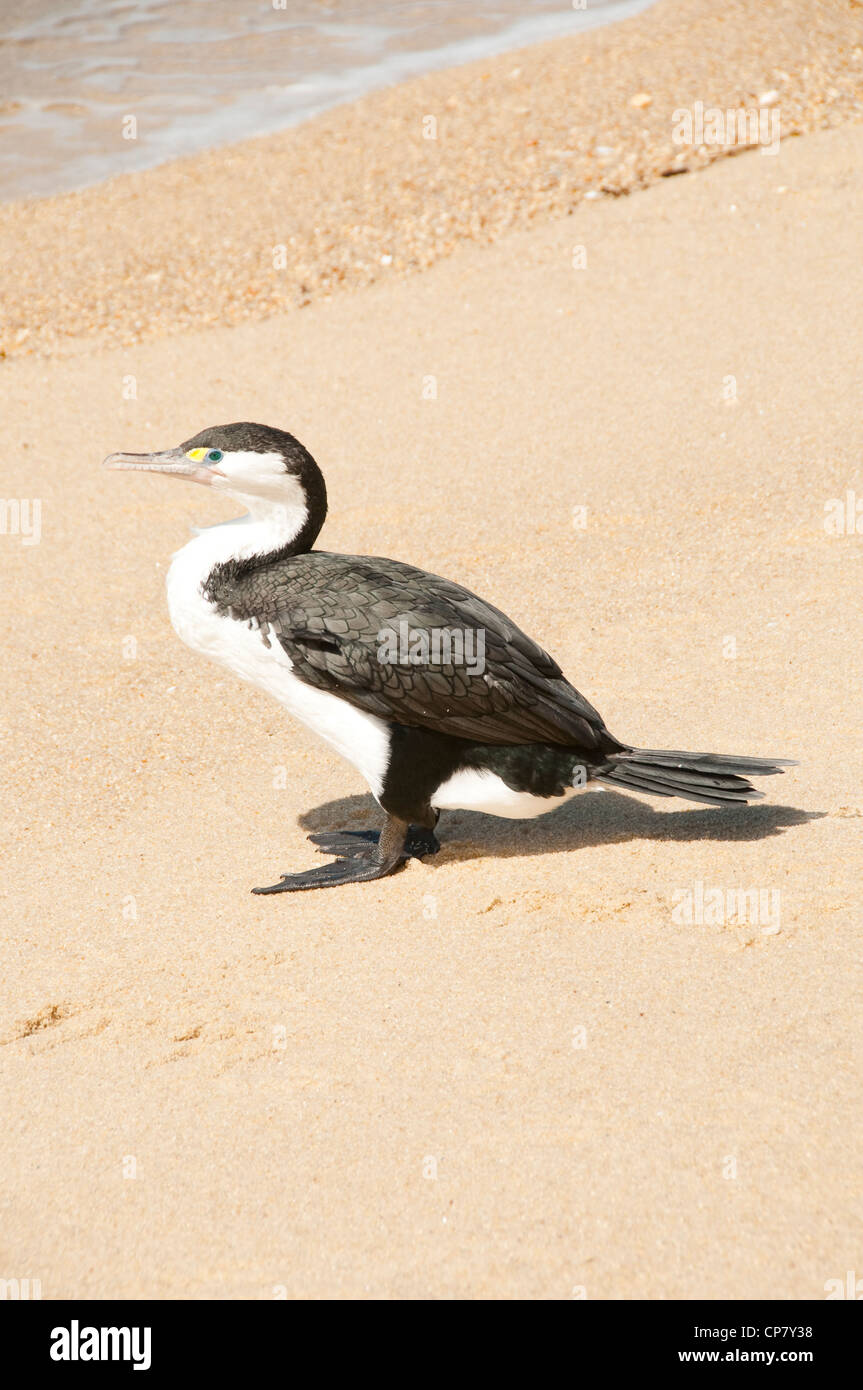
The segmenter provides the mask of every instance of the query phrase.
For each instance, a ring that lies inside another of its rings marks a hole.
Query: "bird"
[[[462,585],[399,560],[314,549],[327,514],[327,489],[319,465],[297,438],[281,429],[247,421],[204,429],[175,448],[153,453],[112,453],[103,461],[107,469],[148,471],[191,481],[231,498],[245,509],[241,516],[202,529],[174,556],[166,580],[168,608],[174,629],[185,644],[262,689],[352,764],[365,779],[385,818],[382,829],[329,831],[308,837],[329,861],[250,891],[262,895],[374,881],[441,848],[434,831],[442,810],[465,809],[519,819],[543,814],[591,785],[724,806],[764,796],[748,779],[782,772],[792,760],[638,748],[614,738],[596,709],[566,678],[557,662],[506,615]]]

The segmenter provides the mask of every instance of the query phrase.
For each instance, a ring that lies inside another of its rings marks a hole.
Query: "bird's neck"
[[[212,565],[233,561],[252,563],[285,558],[308,551],[314,543],[323,519],[312,518],[306,502],[288,503],[271,501],[258,497],[237,495],[236,500],[247,508],[245,514],[208,527],[196,528],[196,538],[192,543],[200,555],[205,552]]]

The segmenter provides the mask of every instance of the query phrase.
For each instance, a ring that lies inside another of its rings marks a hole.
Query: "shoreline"
[[[149,150],[126,147],[121,163],[127,167],[106,169],[77,183],[67,181],[68,170],[63,171],[62,186],[51,187],[51,170],[42,171],[40,187],[3,195],[2,203],[37,200],[63,193],[81,192],[119,174],[150,169],[179,158],[214,151],[245,140],[284,131],[380,90],[437,71],[483,61],[536,44],[585,32],[645,8],[655,0],[603,0],[602,10],[591,4],[578,12],[557,3],[539,13],[497,12],[504,27],[482,30],[492,18],[478,13],[479,31],[446,40],[434,47],[413,46],[396,24],[389,35],[406,41],[362,65],[359,52],[348,53],[344,63],[332,69],[322,52],[320,69],[301,67],[287,84],[267,62],[267,33],[238,33],[233,37],[245,43],[242,64],[231,70],[234,78],[245,69],[261,75],[254,90],[233,90],[229,107],[211,107],[205,118],[210,130],[181,131],[164,124],[165,108],[152,102],[153,92],[143,97],[143,110],[149,126]],[[42,115],[60,112],[71,103],[77,115],[97,116],[94,110],[80,104],[80,93],[60,94],[55,101],[42,103]],[[123,111],[138,111],[137,97],[130,93],[109,113],[117,124]],[[39,106],[38,100],[15,98],[0,102],[0,117],[24,105]],[[92,167],[100,162],[73,147],[71,151],[73,167]],[[160,53],[173,73],[182,65],[182,54]],[[97,121],[89,136],[97,141],[106,128]],[[26,127],[19,132],[25,142],[36,132]],[[0,136],[11,137],[15,132],[0,124]],[[153,62],[160,55],[141,55],[142,62]],[[331,20],[339,27],[338,11],[331,11]]]
[[[740,150],[675,145],[673,114],[698,102],[725,110],[757,107],[767,95],[781,115],[783,137],[863,119],[863,41],[858,16],[827,1],[790,8],[778,0],[730,0],[718,13],[708,0],[662,0],[642,14],[578,35],[425,76],[332,110],[292,129],[193,156],[74,193],[0,206],[0,261],[7,279],[2,356],[49,355],[89,345],[124,346],[202,326],[259,320],[384,279],[424,270],[464,243],[492,244],[513,229],[572,212],[585,196],[623,196],[671,174],[695,170]]]

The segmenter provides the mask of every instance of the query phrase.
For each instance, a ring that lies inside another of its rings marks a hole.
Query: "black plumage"
[[[369,713],[411,727],[491,745],[545,743],[578,750],[595,760],[622,747],[611,737],[597,711],[566,680],[556,662],[502,613],[459,585],[403,563],[381,558],[313,552],[282,557],[244,570],[230,562],[215,567],[204,587],[205,596],[223,613],[261,628],[265,642],[273,635],[291,659],[297,676],[311,685],[339,695]],[[438,632],[449,628],[483,635],[484,671],[472,673],[465,664],[417,665],[390,664],[381,660],[381,633],[402,623],[414,632]]]

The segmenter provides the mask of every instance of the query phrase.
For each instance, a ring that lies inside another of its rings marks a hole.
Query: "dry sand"
[[[854,124],[784,142],[776,159],[752,153],[622,199],[602,199],[486,246],[463,246],[431,269],[264,321],[4,366],[5,495],[42,499],[42,543],[2,536],[8,739],[1,794],[9,815],[4,858],[0,1276],[41,1278],[43,1297],[386,1297],[809,1298],[860,1265],[859,1103],[860,895],[860,536],[826,534],[824,503],[862,489],[859,397],[863,127]],[[460,579],[500,605],[551,650],[619,736],[641,744],[799,757],[801,768],[765,784],[770,800],[734,813],[602,792],[525,824],[454,813],[441,822],[442,854],[384,881],[317,894],[255,899],[248,888],[314,861],[309,829],[373,821],[376,811],[357,775],[264,697],[183,649],[167,622],[165,564],[195,523],[228,513],[200,490],[98,470],[108,450],[172,445],[208,423],[255,418],[293,429],[320,459],[331,491],[327,548],[394,555]],[[781,923],[677,922],[674,895],[694,885],[779,892]]]

